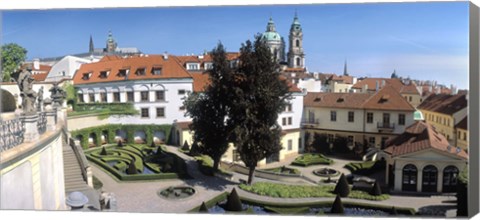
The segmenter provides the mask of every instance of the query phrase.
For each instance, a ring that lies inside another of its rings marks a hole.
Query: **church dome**
[[[276,41],[281,42],[281,37],[279,33],[275,31],[275,25],[272,18],[271,17],[267,25],[267,30],[262,35],[262,40],[267,41],[265,42],[269,42]]]

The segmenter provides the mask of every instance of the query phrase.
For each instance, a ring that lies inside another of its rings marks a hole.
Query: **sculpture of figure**
[[[60,106],[62,105],[65,98],[66,98],[66,94],[64,90],[58,86],[58,83],[54,83],[53,87],[49,90],[51,93],[51,98],[55,106],[56,105]]]
[[[35,102],[37,97],[37,93],[32,89],[34,79],[31,74],[30,70],[26,69],[22,69],[19,75],[19,77],[17,83],[21,92],[20,95],[22,98],[22,105],[24,113],[29,115],[37,113],[36,112],[34,105],[35,107]]]
[[[37,100],[38,101],[37,106],[38,111],[41,111],[42,110],[43,102],[43,85],[39,90]]]

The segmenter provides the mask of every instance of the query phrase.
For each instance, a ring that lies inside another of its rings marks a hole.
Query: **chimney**
[[[376,86],[375,91],[378,91],[379,89],[379,83],[380,82],[376,81]]]
[[[38,70],[40,69],[40,60],[37,58],[36,57],[33,61],[33,69]]]
[[[363,86],[362,93],[368,93],[368,84],[364,84]]]
[[[382,80],[381,88],[384,88],[385,86],[385,82],[386,84],[385,80]]]
[[[168,52],[165,51],[163,54],[163,58],[164,60],[168,60]]]

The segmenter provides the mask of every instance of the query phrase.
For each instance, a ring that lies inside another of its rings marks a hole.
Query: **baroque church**
[[[281,64],[286,65],[290,68],[305,68],[305,56],[303,48],[303,33],[301,25],[298,18],[297,14],[295,12],[295,16],[290,28],[288,43],[289,43],[288,52],[285,57],[285,47],[286,49],[285,41],[276,30],[275,24],[271,16],[268,22],[266,31],[262,34],[261,38],[266,44],[269,48],[274,58]]]

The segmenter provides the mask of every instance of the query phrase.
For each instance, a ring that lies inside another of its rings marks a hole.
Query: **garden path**
[[[172,152],[180,156],[186,161],[189,174],[194,178],[192,179],[186,179],[162,180],[137,182],[118,182],[95,165],[91,163],[94,175],[103,183],[102,191],[114,193],[117,201],[117,212],[138,212],[161,213],[183,213],[198,206],[204,201],[208,201],[223,192],[230,192],[235,186],[240,196],[250,198],[261,201],[289,203],[325,201],[333,201],[335,198],[301,198],[295,199],[277,198],[262,196],[251,193],[241,190],[236,186],[238,182],[234,182],[215,177],[209,177],[202,174],[198,170],[196,161],[192,158],[177,151],[175,147],[166,147]],[[429,196],[425,197],[415,196],[407,196],[391,195],[390,199],[383,201],[372,201],[344,198],[345,201],[358,202],[391,206],[408,207],[417,210],[422,207],[450,207],[455,205],[455,196]],[[160,190],[172,186],[178,186],[180,185],[186,185],[194,187],[196,192],[192,197],[180,200],[168,200],[160,197],[156,194]],[[343,165],[349,162],[339,159],[334,159],[335,163],[331,166],[342,171]],[[245,175],[235,173],[233,180],[246,179]],[[323,165],[311,167],[301,168],[304,173],[322,166]],[[270,181],[256,177],[255,177],[255,181]],[[318,179],[321,177],[314,177]]]

